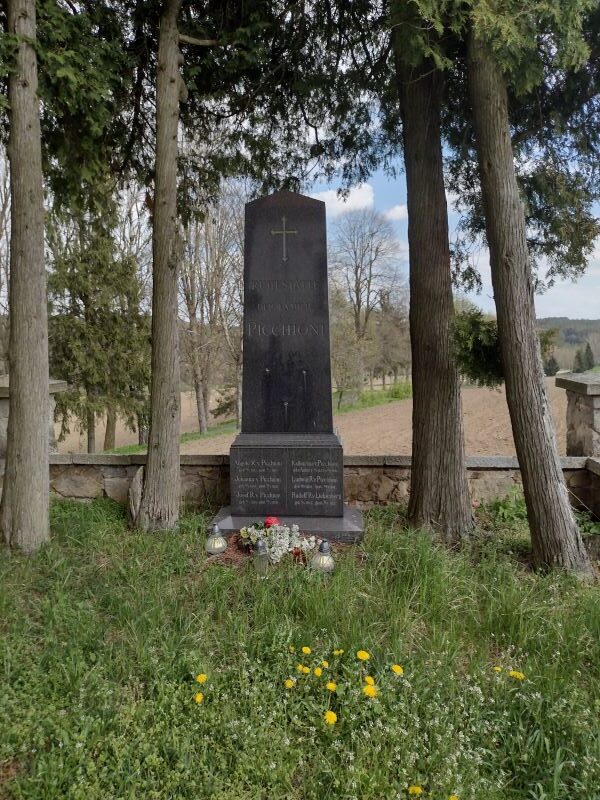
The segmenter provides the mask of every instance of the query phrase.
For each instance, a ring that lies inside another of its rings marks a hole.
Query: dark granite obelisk
[[[296,522],[306,533],[320,533],[332,539],[349,540],[359,539],[363,532],[362,513],[343,504],[343,455],[341,443],[333,431],[330,358],[325,203],[285,190],[246,204],[244,284],[242,429],[230,450],[231,506],[220,511],[215,520],[226,533],[275,514],[289,524]]]

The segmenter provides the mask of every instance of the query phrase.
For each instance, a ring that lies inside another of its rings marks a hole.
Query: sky
[[[337,196],[338,185],[334,183],[313,187],[310,195],[326,202],[327,219],[329,224],[346,211],[365,208],[372,208],[386,215],[393,224],[402,247],[403,271],[408,275],[408,259],[406,186],[403,174],[394,179],[381,172],[375,172],[366,183],[352,187],[346,202]],[[575,282],[568,280],[557,281],[555,285],[543,294],[536,296],[536,311],[538,317],[563,317],[593,319],[600,319],[600,241],[598,241],[594,252],[590,258],[586,273]],[[480,294],[465,295],[486,312],[495,313],[487,250],[482,250],[476,257],[482,280],[483,287]],[[460,216],[452,207],[452,198],[449,198],[448,210],[451,236]]]

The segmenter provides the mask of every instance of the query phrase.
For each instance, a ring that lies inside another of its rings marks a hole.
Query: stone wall
[[[586,456],[594,458],[600,457],[600,374],[596,373],[557,375],[556,386],[566,389],[567,397],[567,454],[571,456]]]
[[[145,463],[146,455],[51,455],[50,488],[55,496],[85,500],[106,496],[122,503],[126,502],[128,489],[135,472]],[[347,502],[365,508],[373,505],[407,501],[410,483],[410,456],[346,456],[344,460],[345,498]],[[229,498],[229,456],[183,455],[181,459],[182,499],[184,507],[192,509],[210,504],[216,506],[228,504]],[[522,485],[516,457],[470,457],[467,462],[473,500],[483,502],[503,498],[512,487]],[[567,483],[575,505],[591,508],[600,516],[600,460],[578,457],[561,459]]]

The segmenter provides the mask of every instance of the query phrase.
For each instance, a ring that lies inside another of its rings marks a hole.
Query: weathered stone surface
[[[105,477],[104,482],[104,489],[106,496],[115,501],[124,505],[127,503],[130,481],[129,477],[126,476],[122,477]]]
[[[344,477],[345,497],[346,501],[364,507],[377,504],[387,505],[386,504],[404,501],[408,496],[410,470],[391,467],[386,468],[362,466],[364,467],[346,467],[344,471]]]
[[[567,390],[567,453],[571,456],[600,456],[600,396],[596,396]]]
[[[181,482],[182,502],[186,508],[194,509],[204,507],[209,504],[225,503],[228,498],[229,483],[228,477],[218,465],[192,468],[188,467],[182,467],[181,474]]]
[[[479,502],[487,502],[493,499],[501,498],[507,495],[516,486],[521,486],[521,480],[520,472],[514,469],[506,470],[501,470],[494,468],[488,470],[468,470],[468,477],[472,500]]]
[[[51,472],[50,489],[64,498],[91,499],[102,496],[104,492],[104,480],[101,470],[94,466],[64,465],[65,466],[56,465]]]
[[[571,392],[591,396],[600,396],[600,375],[597,373],[571,373],[569,374],[556,376],[555,383],[556,387],[564,388]]]
[[[127,515],[130,525],[135,525],[137,521],[142,496],[144,472],[143,465],[136,470],[132,478],[128,493],[127,504]]]

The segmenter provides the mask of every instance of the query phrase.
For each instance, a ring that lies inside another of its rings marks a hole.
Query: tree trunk
[[[241,430],[242,410],[242,367],[241,362],[236,367],[236,375],[237,379],[236,392],[236,426],[237,430]]]
[[[138,445],[148,445],[148,435],[149,431],[148,427],[147,416],[145,413],[138,413],[137,417],[138,437]]]
[[[202,381],[199,375],[199,371],[195,366],[194,371],[194,388],[196,399],[197,415],[199,424],[200,432],[204,434],[208,431],[208,424],[206,414],[206,410],[204,398],[204,389]]]
[[[203,384],[204,407],[204,411],[206,422],[207,428],[211,419],[210,405],[211,385],[210,380],[205,380]]]
[[[410,328],[412,360],[413,406],[413,439],[409,519],[415,527],[430,527],[446,542],[453,543],[469,533],[473,524],[464,450],[464,433],[459,376],[450,347],[453,306],[447,211],[443,173],[440,122],[442,91],[441,73],[428,61],[413,69],[398,64],[407,191],[410,280]],[[402,55],[396,41],[396,56],[399,62]]]
[[[87,411],[87,450],[88,454],[94,454],[96,451],[95,418],[96,416],[94,411]]]
[[[590,576],[592,571],[570,504],[559,459],[552,419],[546,394],[539,341],[536,333],[533,283],[526,239],[526,222],[515,174],[508,113],[506,84],[495,58],[485,44],[471,36],[469,40],[469,86],[474,117],[483,204],[507,396],[514,440],[522,477],[532,542],[534,563],[538,567],[558,566]]]
[[[382,390],[385,391],[386,387],[386,372],[384,369],[382,372]]]
[[[179,452],[180,418],[178,303],[177,175],[179,99],[180,83],[177,21],[181,0],[165,0],[160,22],[156,98],[156,137],[155,198],[153,222],[153,283],[151,413],[147,463],[137,525],[144,530],[174,529],[178,521],[180,501],[180,461]]]
[[[116,432],[117,414],[115,409],[109,408],[107,411],[106,427],[103,450],[105,451],[114,449],[116,442]]]
[[[49,539],[49,381],[46,279],[44,257],[44,218],[36,47],[35,0],[7,0],[8,33],[19,37],[14,68],[9,74],[10,133],[9,147],[11,199],[10,285],[9,290],[10,324],[10,389],[6,463],[0,512],[0,523],[7,544],[31,553]]]

